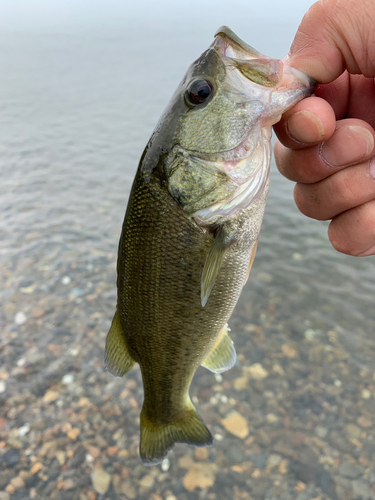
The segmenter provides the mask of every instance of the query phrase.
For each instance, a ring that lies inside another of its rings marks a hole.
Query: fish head
[[[211,46],[191,65],[176,92],[159,125],[159,131],[164,143],[159,147],[165,152],[163,168],[169,191],[178,204],[200,225],[216,224],[236,215],[260,196],[264,190],[268,180],[271,149],[270,142],[272,125],[280,119],[283,112],[314,91],[315,83],[310,77],[278,60],[263,55],[245,43],[226,26],[219,29]]]

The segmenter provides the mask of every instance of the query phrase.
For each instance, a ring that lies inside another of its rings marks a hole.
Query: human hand
[[[375,109],[375,12],[373,0],[327,0],[315,3],[306,14],[297,32],[288,57],[288,64],[308,74],[319,82],[315,95],[302,101],[283,115],[282,119],[274,128],[279,140],[275,146],[275,159],[280,172],[289,179],[297,182],[294,192],[295,202],[302,213],[318,220],[332,220],[329,226],[328,235],[332,244],[338,251],[355,256],[366,256],[375,254]]]

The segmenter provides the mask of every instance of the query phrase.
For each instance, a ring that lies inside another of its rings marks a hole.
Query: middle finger
[[[285,147],[278,141],[275,146],[275,157],[277,165],[281,173],[289,179],[297,182],[308,183],[314,183],[323,179],[335,173],[340,169],[360,162],[372,156],[374,151],[374,147],[375,133],[371,126],[362,120],[354,119],[345,119],[337,122],[334,134],[326,141],[322,144],[298,150],[292,150]]]
[[[304,184],[300,183],[295,186],[294,195],[296,204],[301,212],[309,217],[319,220],[329,220],[343,212],[368,202],[375,199],[375,162],[373,158],[372,160],[339,171],[334,175],[330,176],[319,182],[312,184]]]

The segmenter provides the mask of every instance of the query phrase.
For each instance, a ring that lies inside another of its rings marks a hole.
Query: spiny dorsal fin
[[[224,236],[222,230],[219,230],[211,247],[206,259],[202,274],[201,283],[201,303],[203,308],[206,304],[213,287],[218,274],[222,265],[231,242],[229,239],[227,242]]]
[[[128,350],[125,339],[118,312],[117,310],[113,319],[112,324],[107,336],[105,351],[105,365],[109,372],[116,376],[120,377],[126,374],[132,368],[135,363]]]
[[[214,346],[202,363],[202,365],[211,371],[215,373],[219,373],[223,372],[232,368],[236,361],[236,352],[232,341],[228,333],[229,329],[227,323],[222,329],[219,334],[218,339]]]

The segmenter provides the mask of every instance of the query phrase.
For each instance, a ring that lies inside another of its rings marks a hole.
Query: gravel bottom
[[[202,368],[198,370],[191,389],[192,400],[216,439],[212,448],[198,449],[179,444],[160,466],[144,467],[138,458],[139,416],[143,395],[140,372],[137,366],[123,379],[113,378],[103,368],[103,350],[115,303],[113,255],[98,256],[102,260],[101,275],[96,277],[92,266],[74,264],[50,281],[49,289],[38,288],[32,281],[20,282],[16,293],[6,294],[6,285],[13,279],[9,271],[3,296],[2,333],[0,348],[0,500],[118,500],[137,499],[164,500],[223,499],[248,500],[375,499],[375,380],[373,371],[353,361],[350,353],[342,347],[340,328],[325,329],[317,322],[306,326],[295,319],[293,325],[282,319],[280,310],[270,297],[263,297],[262,308],[240,301],[230,323],[238,355],[237,366],[222,375],[215,375]],[[87,288],[80,288],[78,283],[88,283]]]

